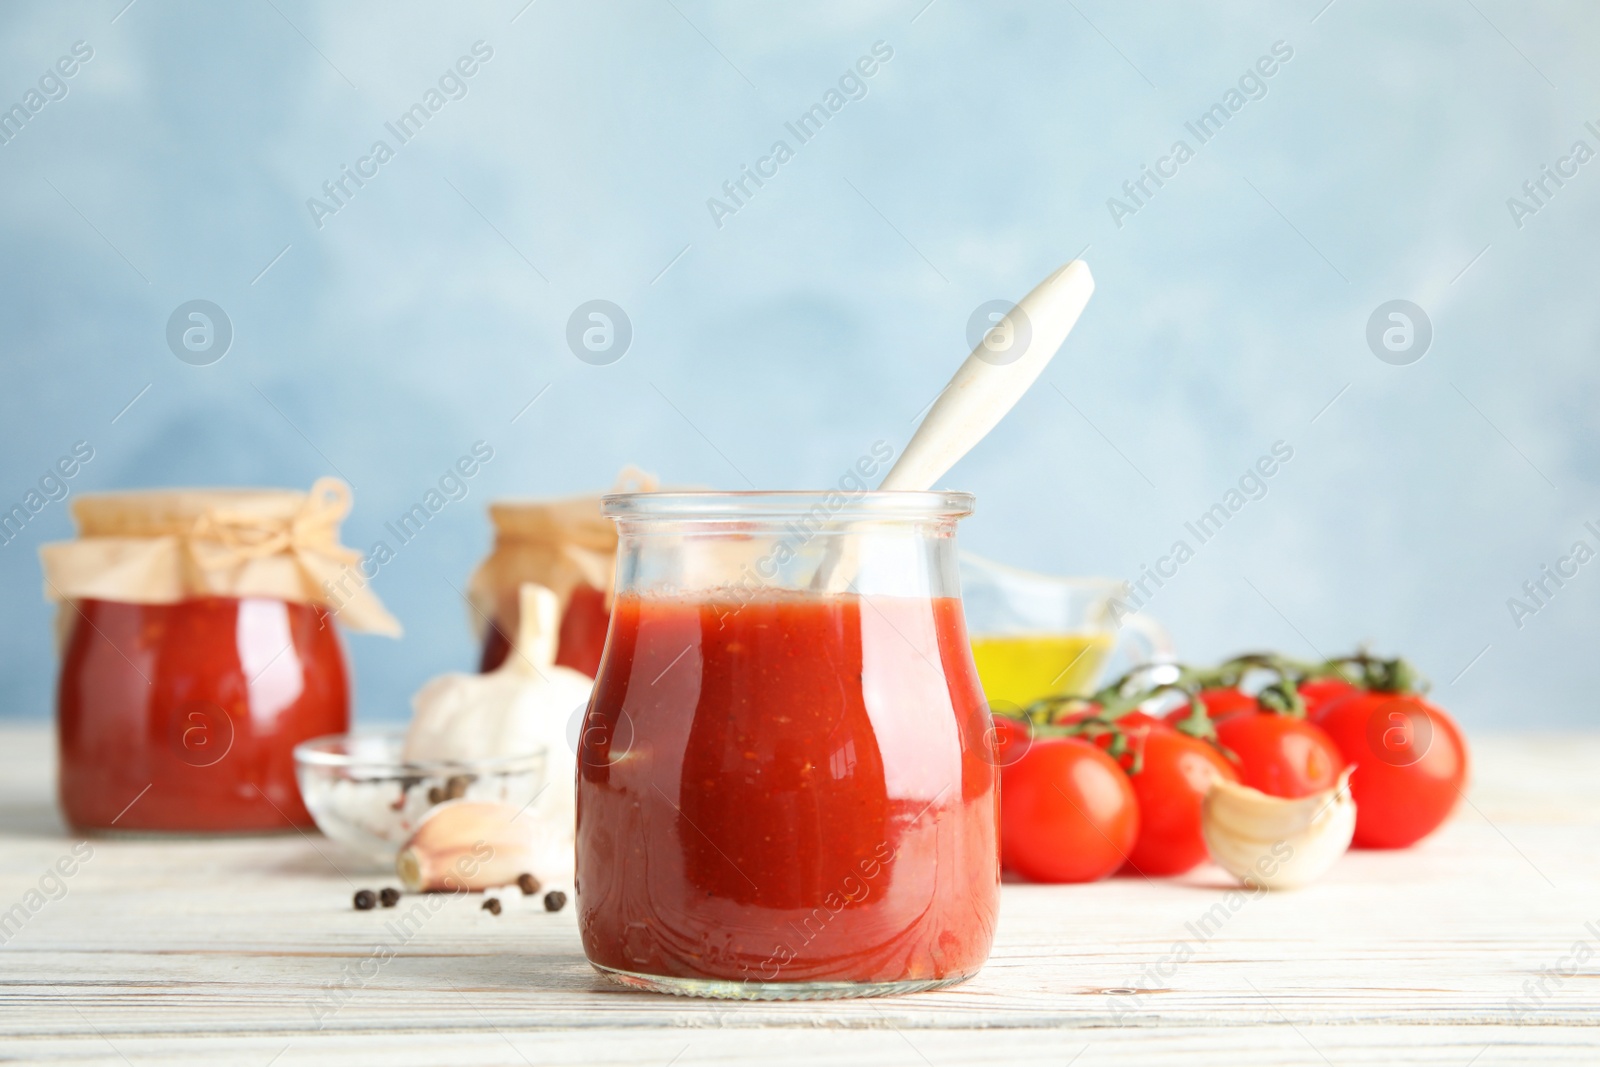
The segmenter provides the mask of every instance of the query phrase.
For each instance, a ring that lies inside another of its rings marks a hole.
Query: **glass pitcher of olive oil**
[[[1003,565],[963,552],[959,560],[962,595],[976,667],[989,704],[996,709],[1022,708],[1047,697],[1086,696],[1094,691],[1109,665],[1124,667],[1172,657],[1172,642],[1164,629],[1148,616],[1114,611],[1114,600],[1126,594],[1126,583],[1114,579],[1056,577]]]

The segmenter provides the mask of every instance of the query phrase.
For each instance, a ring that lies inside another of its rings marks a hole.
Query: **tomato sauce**
[[[296,786],[292,749],[299,741],[348,729],[348,693],[344,657],[331,615],[320,606],[269,599],[197,598],[168,605],[79,600],[64,652],[58,691],[59,787],[63,811],[74,828],[190,832],[264,831],[313,826]]]
[[[975,972],[988,955],[999,901],[997,774],[986,745],[987,711],[970,654],[960,603],[952,598],[826,596],[778,592],[747,601],[619,596],[579,752],[577,847],[581,936],[589,959],[606,968],[643,975],[764,982],[885,982],[954,980]]]

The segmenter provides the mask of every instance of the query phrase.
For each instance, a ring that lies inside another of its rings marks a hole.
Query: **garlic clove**
[[[396,872],[407,889],[413,892],[451,891],[457,892],[490,888],[514,883],[524,873],[540,874],[532,867],[534,828],[522,812],[502,803],[455,800],[434,807],[396,856]]]
[[[1349,848],[1355,824],[1355,805],[1348,786],[1352,768],[1346,768],[1333,788],[1302,798],[1278,798],[1239,783],[1216,780],[1202,803],[1202,832],[1212,858],[1228,872],[1249,885],[1275,889],[1300,887],[1318,878]]]

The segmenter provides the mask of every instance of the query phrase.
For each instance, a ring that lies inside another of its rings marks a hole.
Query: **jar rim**
[[[688,491],[610,493],[602,498],[602,512],[613,518],[659,519],[677,521],[746,521],[805,517],[816,518],[819,507],[828,520],[958,519],[973,513],[974,494],[956,491],[850,490],[838,489],[823,490]]]
[[[484,775],[501,774],[535,768],[542,769],[547,752],[545,745],[524,752],[474,759],[402,759],[406,731],[390,729],[325,735],[299,742],[292,750],[297,766],[342,770],[358,777],[389,777],[449,775],[468,773]]]

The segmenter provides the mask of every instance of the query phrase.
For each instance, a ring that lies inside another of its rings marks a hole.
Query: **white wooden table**
[[[1322,883],[1297,893],[1228,899],[1222,873],[1209,867],[1180,880],[1118,879],[1083,887],[1006,886],[995,955],[978,978],[954,990],[881,1000],[794,1004],[704,1002],[621,991],[602,983],[583,961],[571,907],[555,916],[514,906],[496,919],[471,899],[451,900],[383,964],[369,963],[392,911],[354,912],[351,887],[394,883],[354,865],[325,838],[296,836],[214,841],[93,840],[93,856],[0,949],[0,1059],[50,1063],[273,1064],[730,1064],[1125,1064],[1586,1063],[1600,1063],[1600,736],[1582,737],[1477,737],[1471,801],[1437,837],[1406,853],[1350,853]],[[21,900],[74,844],[54,812],[50,737],[41,727],[0,729],[0,911]],[[347,972],[359,976],[330,1015],[327,988]],[[1596,954],[1579,962],[1571,954],[1580,943]],[[1175,963],[1178,942],[1192,954]]]

